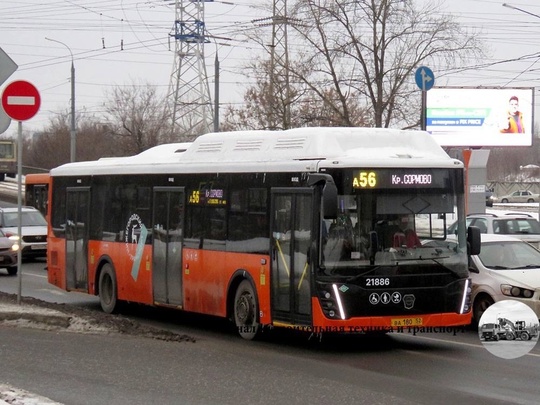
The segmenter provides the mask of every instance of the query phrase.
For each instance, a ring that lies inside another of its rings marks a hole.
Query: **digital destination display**
[[[189,196],[188,203],[192,205],[226,205],[227,201],[224,197],[224,193],[223,189],[205,189],[201,190],[193,190]]]
[[[353,189],[410,188],[447,188],[450,184],[450,171],[437,169],[406,169],[402,168],[398,169],[393,168],[391,169],[361,169],[353,171],[352,182]]]

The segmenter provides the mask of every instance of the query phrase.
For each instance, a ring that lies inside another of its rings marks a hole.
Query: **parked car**
[[[21,207],[21,234],[22,232],[21,248],[23,258],[28,257],[42,257],[46,256],[47,246],[47,222],[41,212],[32,207]],[[18,212],[18,207],[10,207],[8,208],[0,208],[0,229],[9,237],[18,237],[18,232],[19,219]]]
[[[540,251],[529,244],[512,236],[489,234],[481,234],[481,251],[479,255],[472,255],[470,261],[469,268],[472,284],[472,296],[473,322],[477,323],[486,309],[496,302],[504,300],[514,300],[522,302],[531,308],[540,320]],[[427,245],[433,244],[442,249],[455,249],[457,245],[456,236],[450,235],[446,241],[429,241]]]
[[[516,191],[508,195],[502,196],[497,199],[502,203],[532,203],[540,201],[540,194],[534,194],[528,190],[519,190],[521,191]]]
[[[17,237],[8,237],[0,228],[0,268],[5,268],[9,275],[16,275],[18,270],[17,263],[17,254],[19,246]]]
[[[479,228],[481,233],[510,235],[527,242],[531,244],[536,248],[540,248],[540,222],[529,214],[523,213],[509,213],[500,215],[487,213],[485,214],[469,214],[466,219],[466,226],[475,226]],[[455,234],[457,231],[457,221],[448,228],[448,234]]]
[[[493,207],[493,205],[496,199],[495,198],[492,190],[486,188],[485,194],[486,204],[487,207]]]

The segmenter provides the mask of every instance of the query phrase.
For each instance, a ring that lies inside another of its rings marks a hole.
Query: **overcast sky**
[[[100,115],[108,93],[116,86],[136,83],[148,83],[159,86],[164,93],[169,85],[173,62],[174,43],[169,38],[175,17],[174,0],[0,0],[0,46],[20,67],[1,87],[1,91],[12,80],[28,80],[40,90],[42,105],[38,115],[23,124],[25,131],[44,128],[53,114],[70,111],[70,76],[71,58],[68,46],[73,54],[76,71],[76,109],[79,114]],[[487,0],[442,0],[443,10],[453,14],[466,26],[477,31],[490,50],[491,56],[480,63],[470,63],[472,68],[458,75],[435,69],[436,85],[532,87],[537,85],[540,67],[540,2],[536,0],[518,0],[508,3],[538,16],[538,17],[502,6],[503,1]],[[270,16],[259,8],[263,0],[230,0],[205,3],[205,22],[209,34],[220,38],[205,47],[210,85],[213,92],[213,64],[217,48],[221,66],[221,104],[242,102],[243,86],[251,81],[239,74],[239,70],[259,48],[256,44],[242,41],[239,34],[254,27],[252,20]],[[16,126],[13,122],[3,136],[16,134]],[[45,39],[46,37],[63,42],[66,46]]]

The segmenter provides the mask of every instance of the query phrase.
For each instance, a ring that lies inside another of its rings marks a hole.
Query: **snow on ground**
[[[5,384],[0,384],[0,405],[62,405],[59,403],[51,400],[45,397],[39,396],[17,388],[15,388]]]

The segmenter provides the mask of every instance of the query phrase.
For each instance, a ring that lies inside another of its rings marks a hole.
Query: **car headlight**
[[[14,251],[18,251],[20,247],[19,238],[19,236],[17,235],[11,235],[10,237],[9,235],[9,240],[12,241],[13,245],[12,243],[11,250]]]
[[[502,284],[504,285],[501,285],[501,290],[502,294],[507,296],[514,297],[528,298],[532,298],[534,291],[529,289],[522,288],[506,284]]]

